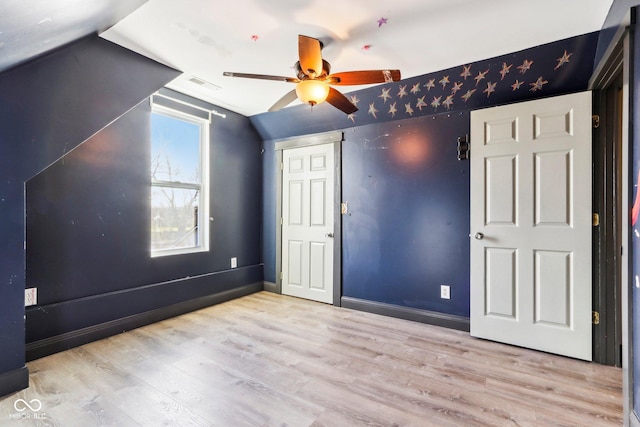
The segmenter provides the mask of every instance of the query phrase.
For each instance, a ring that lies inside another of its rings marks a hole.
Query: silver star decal
[[[396,112],[397,114],[396,102],[394,102],[394,103],[390,105],[389,114],[391,114],[392,117],[395,117]]]
[[[501,76],[501,80],[504,80],[505,76],[510,72],[510,68],[511,68],[513,64],[508,65],[505,63],[503,63],[501,71],[499,73]]]
[[[487,94],[487,98],[488,97],[494,92],[495,92],[495,88],[497,84],[497,83],[488,82],[487,87],[487,88],[482,92]]]
[[[539,77],[536,82],[529,84],[533,87],[529,90],[532,92],[535,92],[542,89],[544,85],[548,83],[548,81],[542,79],[544,78],[540,77]]]
[[[476,90],[477,89],[472,89],[474,90],[468,90],[462,97],[465,103],[467,102]]]
[[[426,90],[429,91],[433,88],[435,87],[435,79],[431,79],[423,86],[428,89]]]
[[[406,105],[405,103],[405,109],[406,113],[412,116],[414,112],[414,111],[411,106],[411,103],[407,103]]]
[[[372,103],[369,105],[368,114],[370,114],[376,119],[377,119],[377,115],[375,114],[379,111],[375,108],[375,104],[373,103]]]
[[[423,107],[427,107],[428,105],[425,101],[425,96],[421,96],[423,97],[418,98],[416,106],[421,112]]]
[[[390,94],[390,92],[391,88],[383,88],[382,91],[381,95],[378,96],[381,98],[382,98],[384,103],[386,103],[387,99],[393,98],[392,97]]]
[[[448,111],[451,107],[452,107],[454,95],[448,95],[442,103],[442,105],[446,107]]]
[[[531,67],[533,63],[533,61],[527,60],[525,59],[522,65],[521,65],[517,67],[520,71],[521,74],[525,74]]]
[[[563,56],[557,59],[558,62],[554,69],[555,70],[556,70],[563,66],[564,64],[569,63],[571,57],[573,53],[567,53],[567,51],[565,49],[564,52]]]
[[[463,71],[460,75],[462,78],[463,76],[464,80],[468,79],[466,78],[471,76],[471,65],[464,65],[463,67]]]
[[[479,72],[477,76],[473,79],[476,81],[476,86],[478,85],[481,80],[485,79],[486,75],[487,74],[489,70],[485,70],[484,72]]]

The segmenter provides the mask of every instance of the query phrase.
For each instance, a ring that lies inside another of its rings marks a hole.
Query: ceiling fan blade
[[[298,35],[298,45],[300,66],[303,73],[308,76],[312,77],[316,77],[322,74],[323,68],[323,64],[321,52],[322,47],[321,42],[317,39],[302,35]]]
[[[238,77],[256,79],[268,80],[277,81],[281,81],[294,83],[298,83],[299,79],[295,78],[280,76],[268,75],[256,74],[244,73],[228,72],[224,72],[222,75],[230,77]]]
[[[328,103],[341,110],[346,114],[351,114],[357,111],[358,109],[347,97],[337,90],[330,87],[328,96],[326,100]]]
[[[286,94],[281,98],[272,106],[267,111],[272,112],[277,111],[285,107],[292,102],[297,99],[297,97],[296,90],[294,89]]]
[[[354,71],[342,72],[329,75],[326,80],[328,84],[343,85],[359,85],[366,84],[387,83],[401,80],[401,74],[400,70],[364,70],[362,71]]]

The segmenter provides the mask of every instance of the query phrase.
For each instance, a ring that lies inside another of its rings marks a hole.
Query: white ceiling
[[[331,63],[333,72],[367,69],[400,69],[404,79],[520,50],[601,29],[613,0],[397,0],[391,1],[361,0],[336,1],[324,0],[235,0],[227,1],[205,0],[149,0],[145,4],[102,34],[104,38],[182,71],[183,75],[169,86],[175,89],[198,97],[247,116],[265,112],[279,98],[294,87],[291,83],[223,77],[224,71],[294,76],[293,64],[297,61],[297,35],[301,34],[321,39],[324,43],[323,57]],[[188,81],[194,76],[213,85],[212,89]],[[344,93],[363,87],[339,87]]]

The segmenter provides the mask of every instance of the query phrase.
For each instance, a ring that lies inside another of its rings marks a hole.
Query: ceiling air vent
[[[213,91],[219,90],[222,88],[219,86],[214,84],[195,76],[191,76],[188,80],[189,82],[199,86],[205,89]]]

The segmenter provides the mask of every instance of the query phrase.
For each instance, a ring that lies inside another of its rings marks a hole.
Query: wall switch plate
[[[237,268],[237,257],[232,257],[231,260],[231,268]]]
[[[441,291],[441,299],[450,299],[450,286],[448,285],[441,285],[440,289]]]
[[[37,304],[37,288],[29,288],[25,289],[25,307],[32,306]]]

